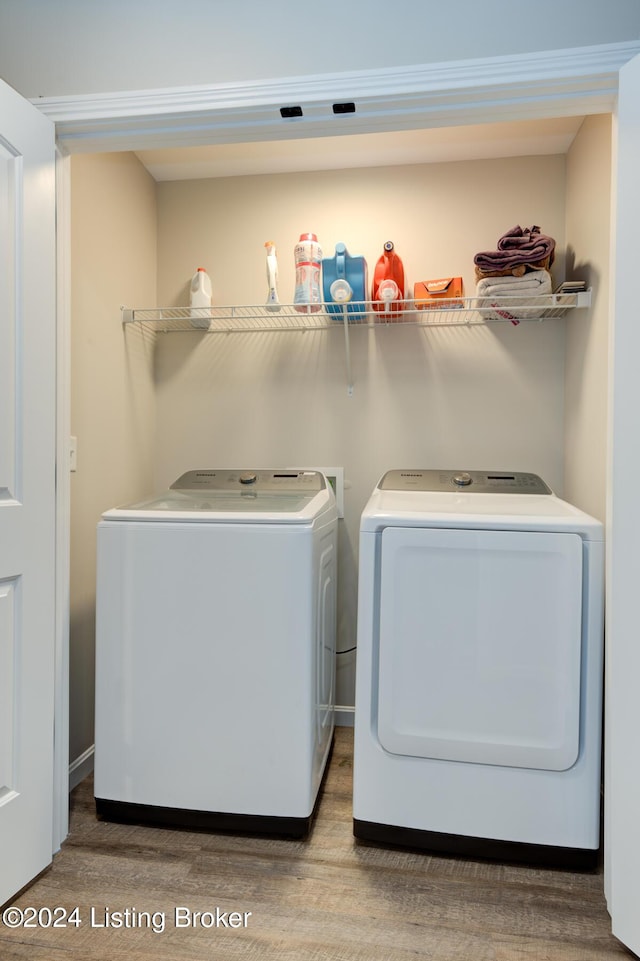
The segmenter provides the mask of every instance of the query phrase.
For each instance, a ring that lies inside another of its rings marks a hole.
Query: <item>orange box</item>
[[[464,307],[463,297],[463,282],[462,277],[448,277],[418,282],[414,284],[414,295],[415,307],[419,309],[458,309]]]

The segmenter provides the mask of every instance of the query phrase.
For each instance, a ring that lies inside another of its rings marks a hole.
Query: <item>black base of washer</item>
[[[104,799],[95,797],[96,813],[100,819],[117,822],[175,826],[193,829],[272,835],[285,838],[304,839],[309,835],[316,809],[307,817],[283,817],[226,813],[174,808]]]
[[[354,819],[353,832],[356,838],[367,841],[398,846],[408,847],[441,854],[522,863],[584,871],[597,869],[599,861],[599,849],[583,849],[470,837],[384,824]]]
[[[99,819],[115,822],[158,825],[180,827],[196,830],[223,831],[233,833],[268,835],[283,838],[302,840],[307,838],[317,814],[334,746],[334,737],[332,736],[321,780],[311,815],[304,817],[291,817],[256,815],[183,809],[120,801],[95,797],[96,813]]]

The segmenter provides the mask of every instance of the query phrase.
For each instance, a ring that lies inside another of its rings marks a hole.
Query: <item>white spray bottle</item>
[[[268,293],[266,304],[267,309],[273,311],[280,311],[280,305],[277,290],[277,265],[276,248],[272,240],[264,243],[267,253],[266,263],[267,267]]]

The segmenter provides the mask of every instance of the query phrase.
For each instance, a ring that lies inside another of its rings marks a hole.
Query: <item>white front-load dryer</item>
[[[361,839],[415,846],[437,851],[589,867],[595,863],[599,846],[603,632],[603,529],[601,523],[554,495],[539,477],[530,473],[415,470],[394,470],[385,474],[366,505],[361,523],[354,765],[354,834]]]
[[[303,837],[309,830],[332,740],[334,721],[337,511],[333,492],[321,473],[304,470],[200,470],[187,472],[166,493],[130,506],[105,512],[98,526],[96,673],[95,792],[98,815],[110,819],[179,823],[216,829],[244,830]]]

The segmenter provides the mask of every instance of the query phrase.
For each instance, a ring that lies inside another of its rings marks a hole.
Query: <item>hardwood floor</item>
[[[352,730],[339,728],[317,820],[309,840],[301,842],[105,823],[95,819],[91,777],[72,793],[70,835],[49,869],[14,902],[20,907],[78,909],[79,927],[10,930],[0,922],[0,961],[236,961],[523,961],[611,961],[633,957],[612,936],[599,873],[578,873],[444,858],[403,850],[364,845],[354,840],[351,826]],[[130,927],[114,927],[118,911]]]

